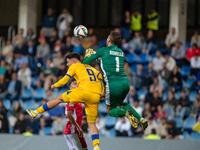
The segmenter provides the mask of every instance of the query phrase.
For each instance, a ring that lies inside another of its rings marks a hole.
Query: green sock
[[[139,122],[141,118],[142,118],[134,108],[129,104],[125,102],[126,103],[123,103],[122,109],[123,107],[124,111],[126,111],[130,109],[133,111],[133,116],[137,118]]]
[[[126,114],[127,113],[123,110],[119,108],[114,108],[112,109],[111,109],[109,113],[111,115],[109,116],[116,117],[124,117]]]

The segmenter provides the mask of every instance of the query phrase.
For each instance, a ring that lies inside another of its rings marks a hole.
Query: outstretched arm
[[[101,57],[102,53],[102,48],[98,49],[95,53],[93,50],[94,49],[87,49],[86,52],[85,59],[83,60],[83,64],[89,64],[94,61],[100,57]]]
[[[65,85],[69,80],[71,77],[70,75],[66,74],[65,76],[56,83],[55,82],[54,87],[61,87]]]

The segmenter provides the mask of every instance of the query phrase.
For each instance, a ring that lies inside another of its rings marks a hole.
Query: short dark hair
[[[70,87],[71,84],[75,81],[77,80],[75,78],[71,78],[73,79],[70,79],[68,83],[69,87]]]
[[[121,42],[121,34],[117,32],[113,31],[111,31],[110,34],[110,39],[112,44],[117,45]]]
[[[70,59],[75,58],[76,59],[80,61],[81,61],[81,57],[79,53],[75,52],[73,52],[69,54],[66,56],[66,60],[67,58]]]
[[[156,134],[156,129],[154,127],[151,131],[152,134]]]

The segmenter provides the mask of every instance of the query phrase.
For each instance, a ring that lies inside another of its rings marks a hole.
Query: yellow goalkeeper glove
[[[90,57],[93,53],[94,55],[95,50],[94,52],[93,49],[89,48],[87,49],[86,50],[85,57]]]

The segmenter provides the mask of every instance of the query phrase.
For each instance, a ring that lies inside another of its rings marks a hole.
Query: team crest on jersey
[[[74,104],[69,103],[69,107],[70,107],[74,106]]]

